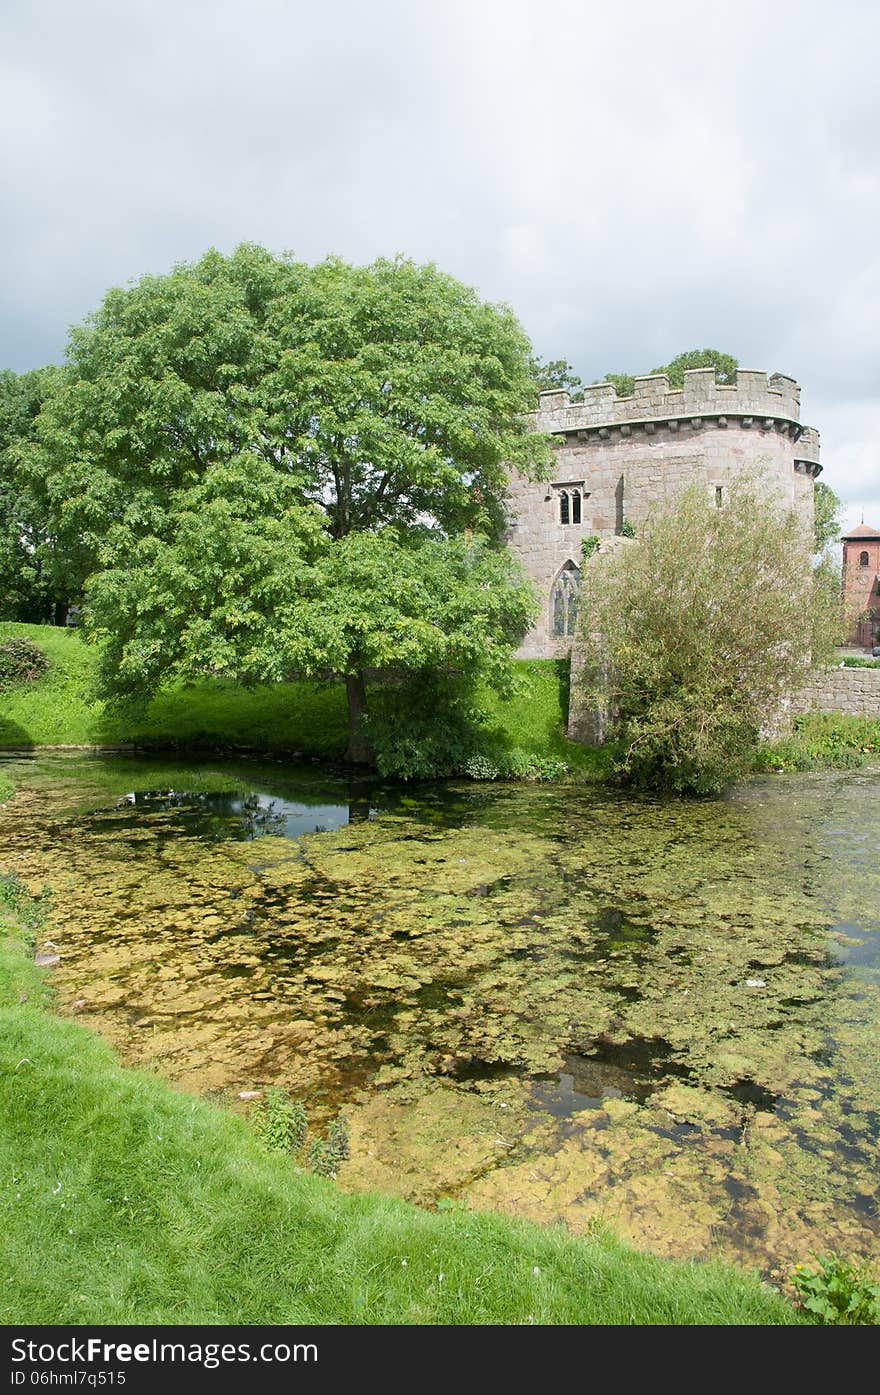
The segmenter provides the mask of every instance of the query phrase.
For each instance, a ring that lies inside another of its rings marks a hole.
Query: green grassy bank
[[[115,712],[90,696],[96,657],[77,632],[52,627],[0,622],[0,639],[12,635],[30,638],[42,647],[51,663],[47,675],[36,683],[0,692],[0,746],[133,744],[148,749],[226,749],[239,747],[278,752],[297,752],[330,760],[341,759],[347,746],[345,696],[342,684],[303,682],[246,688],[231,681],[209,681],[162,691],[140,715],[132,716]],[[549,660],[517,663],[516,691],[506,699],[487,689],[480,697],[489,722],[508,748],[529,753],[540,761],[565,763],[576,778],[600,778],[608,773],[609,755],[566,740],[564,729],[568,698],[565,665]],[[817,714],[795,719],[791,736],[758,749],[754,768],[763,772],[855,767],[876,760],[880,754],[880,719]]]
[[[246,1121],[118,1064],[108,1046],[90,1030],[55,1016],[28,944],[33,905],[0,881],[0,1233],[3,1242],[0,1323],[492,1324],[789,1324],[803,1320],[783,1298],[755,1278],[720,1264],[673,1263],[637,1253],[604,1234],[581,1240],[495,1215],[458,1210],[430,1212],[378,1195],[353,1196],[264,1148]]]
[[[94,678],[95,654],[77,632],[51,627],[1,622],[0,639],[12,635],[32,639],[46,652],[50,666],[47,675],[37,682],[0,693],[0,746],[134,744],[148,748],[220,749],[238,747],[307,754],[331,759],[343,757],[347,740],[345,694],[342,684],[305,682],[245,688],[231,681],[212,681],[164,690],[137,717],[114,712],[88,695]],[[505,700],[487,689],[481,699],[491,725],[496,727],[506,745],[549,761],[564,761],[575,773],[590,774],[604,765],[598,754],[565,739],[564,726],[567,704],[564,666],[550,660],[517,664],[516,691]]]

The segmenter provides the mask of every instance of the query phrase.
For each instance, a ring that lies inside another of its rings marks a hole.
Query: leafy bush
[[[339,1116],[331,1124],[324,1139],[316,1135],[305,1149],[309,1130],[306,1109],[300,1100],[291,1100],[284,1088],[274,1087],[267,1091],[265,1097],[254,1105],[251,1115],[252,1122],[263,1144],[272,1151],[291,1154],[301,1163],[305,1152],[305,1165],[319,1175],[335,1178],[342,1162],[349,1158],[349,1138],[344,1120]]]
[[[36,932],[44,924],[50,897],[49,887],[44,887],[39,896],[34,896],[16,872],[0,874],[0,907],[12,912],[20,924],[29,932]]]
[[[498,764],[487,756],[482,754],[476,754],[467,758],[464,764],[463,772],[468,778],[479,781],[497,780],[501,774],[501,770]]]
[[[311,1170],[319,1175],[336,1178],[340,1166],[350,1155],[348,1134],[346,1126],[342,1118],[338,1116],[331,1124],[325,1139],[315,1139],[309,1148],[308,1161]]]
[[[637,786],[700,794],[715,793],[747,772],[753,760],[761,731],[786,694],[799,684],[813,661],[823,660],[837,637],[840,621],[839,581],[828,569],[811,567],[811,541],[796,511],[771,497],[765,481],[744,476],[733,482],[724,508],[716,508],[702,487],[685,490],[674,505],[649,517],[637,540],[584,570],[580,608],[584,704],[608,715],[608,734],[620,745],[615,767],[622,778]]]
[[[468,762],[483,755],[487,739],[484,716],[478,708],[472,682],[460,675],[426,672],[420,672],[397,684],[371,690],[369,713],[364,722],[380,774],[403,779],[434,779],[466,772]],[[490,775],[474,778],[495,778]]]
[[[288,1152],[299,1150],[304,1143],[307,1131],[307,1120],[305,1108],[301,1102],[290,1100],[285,1090],[277,1087],[267,1091],[266,1096],[255,1105],[252,1117],[257,1132],[265,1146],[275,1151]]]
[[[842,660],[844,667],[863,668],[880,668],[880,659],[854,656],[847,656]]]
[[[880,754],[880,719],[846,714],[814,713],[795,718],[791,735],[777,742],[760,746],[755,754],[754,767],[759,770],[787,772],[827,767],[836,768],[858,768],[873,756]]]
[[[11,637],[0,640],[0,690],[36,681],[48,671],[49,661],[44,651],[32,641],[23,637]]]
[[[811,1314],[817,1323],[823,1325],[867,1325],[880,1324],[880,1285],[874,1283],[865,1268],[858,1268],[832,1254],[818,1258],[818,1268],[813,1269],[798,1265],[790,1276],[802,1309]]]

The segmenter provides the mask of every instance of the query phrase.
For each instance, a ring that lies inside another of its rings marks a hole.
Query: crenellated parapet
[[[663,424],[672,426],[711,419],[721,425],[731,418],[746,426],[783,429],[796,428],[798,438],[805,432],[800,423],[800,387],[794,379],[781,374],[768,375],[764,372],[739,369],[732,384],[718,384],[714,368],[685,370],[683,389],[671,389],[665,373],[636,377],[633,396],[619,397],[612,383],[591,384],[583,389],[583,401],[573,403],[567,390],[540,393],[538,410],[534,415],[535,428],[552,434]]]

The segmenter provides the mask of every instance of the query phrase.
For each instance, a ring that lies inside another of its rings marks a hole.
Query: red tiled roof
[[[863,523],[854,528],[846,534],[842,535],[841,540],[844,541],[865,538],[869,538],[880,539],[880,530]]]

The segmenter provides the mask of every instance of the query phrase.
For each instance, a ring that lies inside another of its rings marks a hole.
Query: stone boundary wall
[[[880,717],[880,669],[834,667],[814,671],[808,683],[798,692],[793,695],[790,710],[793,716],[817,712]]]
[[[813,671],[808,682],[793,695],[789,706],[763,735],[766,740],[777,740],[790,730],[790,718],[812,712],[853,715],[880,718],[880,669],[832,667]],[[571,658],[571,698],[567,731],[569,739],[591,745],[602,744],[611,715],[604,703],[598,711],[584,703],[579,694],[583,677],[583,656],[578,646],[574,646]]]

